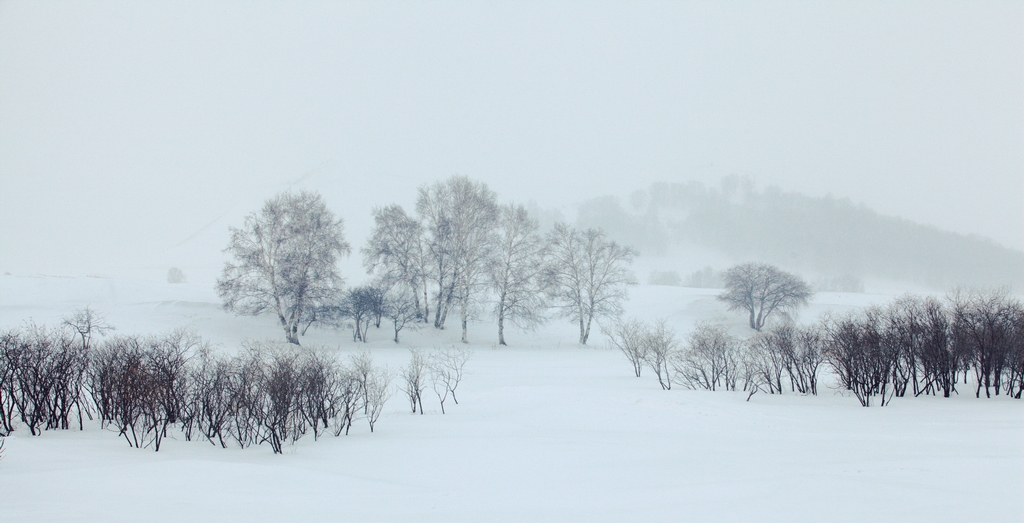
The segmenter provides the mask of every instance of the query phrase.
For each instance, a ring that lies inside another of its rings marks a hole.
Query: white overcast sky
[[[413,202],[415,186],[458,173],[485,181],[504,198],[562,207],[604,193],[623,195],[657,181],[711,180],[732,172],[805,194],[847,197],[882,212],[960,232],[985,236],[1024,251],[1024,2],[748,2],[284,3],[195,2],[0,2],[0,271],[71,274],[221,265],[228,228],[268,197],[287,188],[318,189],[346,222],[356,248],[365,236],[372,205]]]

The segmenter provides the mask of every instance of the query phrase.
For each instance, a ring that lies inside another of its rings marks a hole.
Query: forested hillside
[[[1000,245],[984,237],[963,235],[881,214],[862,205],[829,196],[812,197],[771,187],[757,189],[748,178],[726,177],[717,188],[700,183],[656,183],[646,190],[633,193],[625,203],[612,196],[590,200],[581,205],[578,220],[580,227],[603,227],[612,238],[637,248],[644,254],[659,254],[672,245],[690,243],[715,249],[738,260],[763,260],[794,270],[822,275],[848,275],[889,279],[947,288],[956,285],[1009,285],[1018,290],[1024,287],[1024,253]]]

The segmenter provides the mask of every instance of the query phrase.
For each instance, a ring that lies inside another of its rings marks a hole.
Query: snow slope
[[[494,325],[481,321],[470,326],[473,354],[459,392],[460,403],[441,415],[436,401],[427,404],[427,415],[409,414],[403,397],[394,395],[373,434],[361,420],[348,437],[305,438],[276,456],[266,447],[220,449],[204,442],[166,441],[159,453],[129,448],[115,433],[92,424],[83,431],[50,431],[33,438],[23,430],[9,437],[0,469],[0,520],[5,521],[541,521],[1021,521],[1024,513],[1024,403],[1006,399],[979,400],[972,397],[896,399],[890,406],[867,408],[827,386],[819,397],[755,395],[748,403],[744,393],[661,390],[652,376],[634,378],[623,355],[605,348],[603,336],[596,335],[591,348],[579,348],[572,324],[556,321],[533,333],[509,332],[510,348],[494,347]],[[191,327],[226,350],[235,350],[243,339],[280,336],[271,318],[238,318],[222,312],[209,286],[94,278],[32,278],[0,276],[0,328],[16,327],[29,318],[50,324],[75,308],[91,304],[122,332],[155,332],[181,326]],[[682,336],[697,320],[725,321],[744,334],[743,318],[723,310],[710,290],[641,286],[632,290],[627,314],[650,319],[665,318]],[[457,344],[458,330],[405,332],[397,346],[383,328],[364,346],[341,332],[313,332],[303,342],[330,345],[343,356],[369,348],[376,361],[397,369],[408,359],[407,347],[431,348]],[[840,310],[886,301],[890,296],[822,294],[800,317],[809,321],[827,309]]]

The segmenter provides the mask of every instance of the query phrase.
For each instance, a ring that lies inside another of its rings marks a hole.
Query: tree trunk
[[[423,317],[423,323],[429,323],[429,317],[430,313],[429,308],[429,299],[428,288],[427,284],[426,279],[424,279],[423,288],[423,308],[424,312]]]
[[[414,303],[415,309],[417,316],[422,316],[419,296],[419,292],[416,285],[414,284],[411,286],[414,299]]]
[[[499,307],[498,325],[498,329],[499,345],[503,346],[507,346],[503,334],[503,330],[504,312],[503,308]]]
[[[581,344],[585,346],[588,340],[592,322],[593,317],[592,315],[587,318],[585,331],[583,331],[582,336],[582,340]]]
[[[505,295],[506,294],[502,293],[498,305],[498,331],[499,345],[506,346],[506,343],[504,338],[503,333],[505,310]]]
[[[438,329],[443,329],[442,310],[442,304],[444,297],[443,289],[443,285],[439,284],[439,290],[437,295],[437,299],[434,322],[434,327]]]
[[[297,334],[298,328],[297,324],[289,324],[283,316],[279,316],[287,341],[292,344],[299,345],[298,335]]]
[[[462,343],[468,343],[467,325],[468,321],[468,306],[464,299],[461,308],[461,316],[462,338]]]

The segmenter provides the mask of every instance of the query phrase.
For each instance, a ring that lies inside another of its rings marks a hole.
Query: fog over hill
[[[942,289],[958,285],[1009,286],[1018,291],[1024,286],[1024,254],[981,236],[959,234],[897,217],[884,215],[862,204],[857,206],[847,198],[812,197],[771,186],[758,189],[750,178],[733,176],[723,178],[717,186],[699,182],[655,183],[646,190],[636,191],[624,202],[612,196],[590,199],[579,205],[578,225],[603,228],[614,239],[637,248],[646,255],[668,254],[673,246],[694,245],[720,253],[723,259],[765,261],[818,277],[878,278],[926,285]]]

